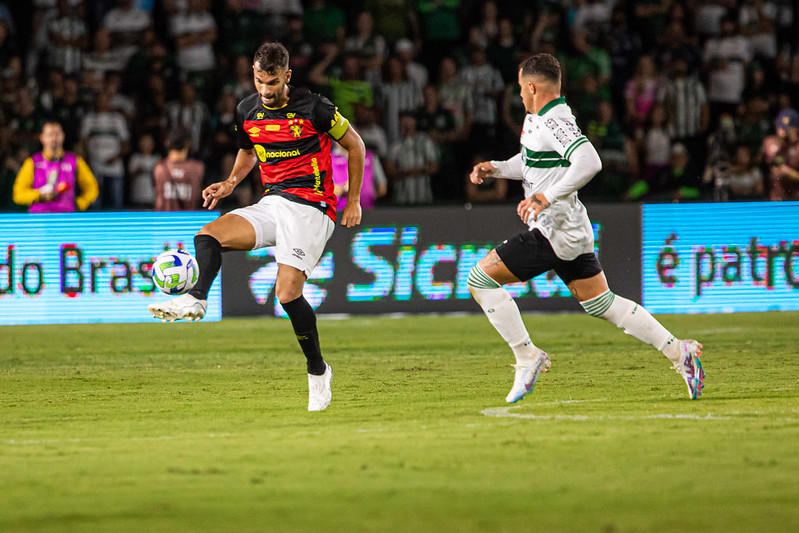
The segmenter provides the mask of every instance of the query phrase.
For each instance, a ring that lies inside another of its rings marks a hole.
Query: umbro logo
[[[295,256],[299,258],[305,257],[305,254],[303,250],[298,248],[294,248],[293,251]]]

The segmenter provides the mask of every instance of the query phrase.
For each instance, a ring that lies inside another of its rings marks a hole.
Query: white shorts
[[[314,207],[297,203],[280,196],[273,195],[264,197],[257,203],[247,207],[236,209],[230,212],[249,221],[255,230],[256,238],[255,249],[275,245],[276,249],[275,255],[277,263],[291,266],[304,272],[308,278],[323,254],[325,245],[334,231],[335,224],[326,214]]]

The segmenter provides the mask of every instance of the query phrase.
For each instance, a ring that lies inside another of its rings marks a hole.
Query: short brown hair
[[[550,81],[556,83],[560,82],[561,76],[561,69],[559,61],[553,55],[546,53],[539,53],[529,57],[522,61],[519,67],[522,76],[529,76],[534,75],[541,76]]]
[[[257,64],[260,69],[270,74],[275,74],[276,70],[289,70],[289,54],[287,50],[281,43],[275,42],[265,42],[256,51],[254,57],[254,64]]]

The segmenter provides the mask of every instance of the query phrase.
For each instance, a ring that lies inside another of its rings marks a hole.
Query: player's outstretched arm
[[[342,226],[351,227],[360,224],[362,216],[362,209],[360,203],[360,194],[363,178],[365,155],[365,147],[362,139],[352,126],[350,126],[344,136],[337,141],[347,152],[348,156],[348,192],[347,203],[342,214],[341,221]]]
[[[219,200],[230,195],[238,184],[247,176],[254,166],[257,160],[254,149],[239,149],[230,175],[228,179],[210,185],[202,191],[203,206],[210,210],[214,209]]]
[[[471,182],[475,184],[482,184],[485,178],[491,177],[495,175],[498,169],[490,161],[483,161],[485,162],[480,162],[474,165],[473,169],[469,176]]]

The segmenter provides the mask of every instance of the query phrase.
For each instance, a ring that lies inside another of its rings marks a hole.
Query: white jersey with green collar
[[[522,129],[520,154],[506,161],[491,161],[497,168],[496,177],[512,179],[522,179],[526,198],[542,192],[551,205],[540,213],[536,222],[531,216],[527,222],[530,229],[538,228],[549,241],[558,257],[565,260],[571,260],[582,254],[592,252],[594,244],[592,228],[586,209],[578,198],[577,191],[601,170],[601,162],[595,149],[577,126],[574,116],[563,96],[549,102],[536,114],[527,113]]]

